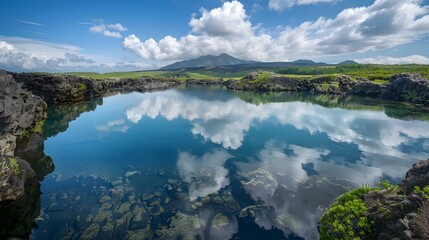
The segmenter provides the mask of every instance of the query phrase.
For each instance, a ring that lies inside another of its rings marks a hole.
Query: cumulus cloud
[[[306,5],[322,3],[329,3],[336,2],[339,0],[269,0],[269,4],[268,5],[270,9],[273,9],[278,11],[283,10],[287,8],[290,8],[296,5]]]
[[[291,232],[306,239],[318,239],[317,225],[323,209],[329,206],[335,198],[346,191],[346,189],[356,184],[379,179],[383,171],[378,168],[367,166],[361,163],[339,165],[332,162],[322,161],[322,157],[330,152],[325,149],[313,149],[300,146],[268,141],[258,155],[257,160],[236,163],[243,187],[255,201],[263,201],[262,207],[255,211],[255,222],[260,226],[266,229],[276,228],[282,230],[286,236]],[[304,166],[312,166],[312,171],[316,172],[318,176],[309,174]],[[335,175],[337,178],[326,177]]]
[[[429,58],[421,55],[409,55],[411,56],[401,57],[396,57],[380,56],[372,58],[368,58],[356,59],[353,61],[364,64],[387,64],[391,65],[400,64],[424,64],[429,65]]]
[[[127,71],[141,69],[153,68],[151,65],[139,62],[131,62],[117,61],[117,59],[107,59],[104,57],[81,54],[82,49],[75,46],[64,44],[57,44],[30,39],[17,37],[6,37],[0,36],[0,68],[15,71],[53,71],[57,72],[62,71],[97,71],[101,72],[112,71]]]
[[[0,41],[0,53],[7,53],[13,50],[15,48],[12,45],[4,41]]]
[[[192,17],[189,23],[191,30],[189,34],[178,38],[167,36],[158,41],[152,38],[141,40],[134,34],[127,36],[122,43],[124,48],[139,55],[144,59],[171,60],[185,59],[208,54],[219,54],[225,52],[244,59],[278,61],[285,61],[289,58],[302,58],[302,56],[323,56],[380,50],[411,42],[429,34],[429,7],[422,5],[420,0],[391,1],[387,0],[376,0],[372,5],[345,9],[333,18],[321,17],[314,21],[307,21],[295,27],[281,27],[275,37],[265,33],[255,25],[251,23],[242,3],[237,1],[225,2],[221,7],[210,10],[202,9],[199,17]],[[313,0],[301,1],[291,1],[295,4],[312,4],[320,1]]]
[[[71,62],[79,62],[90,63],[94,63],[94,60],[89,58],[86,58],[82,56],[76,55],[78,54],[69,53],[65,53],[65,59]]]
[[[205,9],[201,9],[201,17],[197,18],[193,17],[189,23],[192,33],[178,39],[171,36],[166,36],[158,42],[152,38],[142,41],[134,34],[128,36],[124,39],[123,44],[124,48],[137,54],[143,58],[147,59],[166,60],[171,60],[188,58],[208,54],[217,54],[227,52],[237,57],[257,59],[267,59],[269,53],[273,53],[277,47],[272,44],[272,39],[269,35],[262,33],[257,33],[257,28],[252,25],[247,15],[243,5],[236,0],[231,2],[225,2],[222,7],[213,9],[209,11]]]
[[[241,146],[248,131],[253,126],[268,119],[273,119],[280,124],[292,126],[297,129],[305,131],[312,135],[325,135],[333,144],[338,143],[356,145],[359,152],[355,158],[368,162],[374,167],[382,169],[385,174],[393,178],[401,178],[403,173],[409,168],[410,162],[402,160],[417,161],[426,157],[424,152],[404,152],[401,147],[406,146],[412,146],[416,141],[429,138],[428,123],[420,121],[413,122],[413,127],[409,128],[409,122],[397,119],[391,119],[382,112],[372,111],[349,111],[344,109],[330,108],[300,102],[280,103],[271,103],[263,105],[255,105],[232,98],[225,101],[212,101],[202,99],[175,91],[168,91],[160,93],[145,94],[137,105],[128,109],[126,113],[129,120],[135,123],[139,122],[143,117],[155,118],[160,116],[170,120],[180,118],[188,120],[192,126],[191,130],[193,134],[201,136],[205,139],[229,149],[237,149]],[[354,182],[371,181],[376,181],[377,179],[357,174]],[[325,149],[331,152],[330,158],[335,158],[334,149]],[[366,126],[371,122],[372,129],[358,126]],[[325,171],[329,171],[333,167],[327,167]],[[336,159],[339,163],[345,159]]]
[[[189,196],[191,201],[195,200],[199,197],[203,197],[217,192],[222,188],[229,185],[229,179],[227,176],[229,171],[224,166],[226,161],[232,157],[226,150],[218,150],[213,152],[204,154],[201,158],[199,158],[187,152],[180,152],[177,163],[177,168],[183,180],[189,184]]]
[[[129,126],[125,124],[125,120],[121,119],[117,120],[114,120],[110,121],[105,124],[97,125],[95,127],[96,130],[102,132],[120,132],[125,133],[129,128]]]
[[[127,31],[128,29],[121,24],[120,23],[112,24],[104,24],[103,21],[98,21],[98,23],[97,23],[89,29],[92,33],[100,33],[104,35],[104,36],[118,38],[122,38],[122,34],[119,32]]]

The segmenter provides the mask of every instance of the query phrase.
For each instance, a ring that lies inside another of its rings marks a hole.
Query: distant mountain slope
[[[341,62],[336,65],[349,65],[360,64],[352,60],[347,60],[342,62]]]
[[[247,61],[236,58],[233,57],[227,54],[223,53],[218,56],[210,55],[202,56],[196,59],[187,60],[174,63],[161,68],[163,70],[170,70],[177,69],[192,68],[218,66],[231,65],[235,65],[253,63],[255,63],[251,61]]]

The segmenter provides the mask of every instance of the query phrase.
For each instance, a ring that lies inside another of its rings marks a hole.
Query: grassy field
[[[335,76],[341,74],[346,74],[356,79],[362,77],[367,78],[379,84],[385,83],[392,75],[405,72],[420,73],[424,78],[429,78],[429,65],[384,65],[362,64],[357,64],[353,65],[323,66],[296,67],[294,66],[279,68],[263,69],[268,70],[290,77],[298,78],[299,77],[309,78],[317,76]],[[164,71],[145,71],[123,72],[112,72],[103,74],[94,72],[70,72],[65,74],[81,76],[95,79],[114,78],[129,78],[136,79],[142,77],[176,78],[180,80],[191,79],[217,79],[221,78],[226,79],[240,79],[251,72],[260,70],[258,68],[250,69],[233,69],[215,68],[207,68],[180,70]]]

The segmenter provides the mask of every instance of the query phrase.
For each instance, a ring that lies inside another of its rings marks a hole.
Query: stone
[[[107,219],[108,219],[112,218],[113,214],[112,211],[108,210],[99,210],[97,214],[96,214],[92,220],[92,222],[97,222],[101,223],[105,221]]]
[[[91,223],[92,219],[93,219],[93,215],[89,215],[85,216],[78,215],[75,221],[75,228],[80,231],[82,231],[88,228]]]
[[[154,200],[150,202],[149,206],[154,207],[152,206],[157,206],[161,204],[161,200],[158,198],[159,199],[154,199]]]
[[[89,240],[94,239],[97,235],[100,229],[100,225],[96,223],[93,223],[83,232],[80,238],[80,239],[85,240]]]
[[[136,206],[133,211],[133,216],[132,218],[128,229],[132,230],[136,230],[145,228],[149,223],[149,216],[147,212],[145,211],[143,207],[140,207]]]
[[[127,178],[131,178],[137,176],[137,175],[141,175],[141,172],[139,171],[130,171],[126,172],[124,176]]]
[[[229,219],[225,216],[220,213],[216,215],[212,221],[212,228],[218,229],[223,227],[229,224]]]
[[[197,216],[191,216],[181,213],[179,210],[174,216],[170,218],[168,226],[162,226],[156,230],[156,234],[161,239],[195,239],[196,230],[200,229],[202,226]]]
[[[120,199],[119,200],[123,198],[124,196],[124,190],[122,189],[111,189],[110,191],[112,198],[116,199],[116,200]]]
[[[130,222],[130,221],[133,216],[131,212],[127,212],[127,213],[121,216],[115,223],[114,229],[113,236],[120,239],[124,239],[126,235],[126,231]]]
[[[144,193],[142,196],[142,200],[145,201],[146,201],[153,198],[155,196],[153,195],[148,193]]]

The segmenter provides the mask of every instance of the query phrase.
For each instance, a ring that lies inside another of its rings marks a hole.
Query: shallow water
[[[323,212],[335,198],[349,189],[364,184],[376,185],[381,178],[396,182],[400,180],[412,164],[429,156],[429,113],[416,107],[360,98],[344,98],[288,93],[264,93],[232,92],[219,88],[178,88],[160,92],[120,94],[76,105],[51,107],[48,121],[45,125],[45,154],[52,156],[56,170],[42,181],[41,213],[30,239],[92,238],[103,239],[142,239],[147,238],[224,239],[318,239],[317,222]]]

